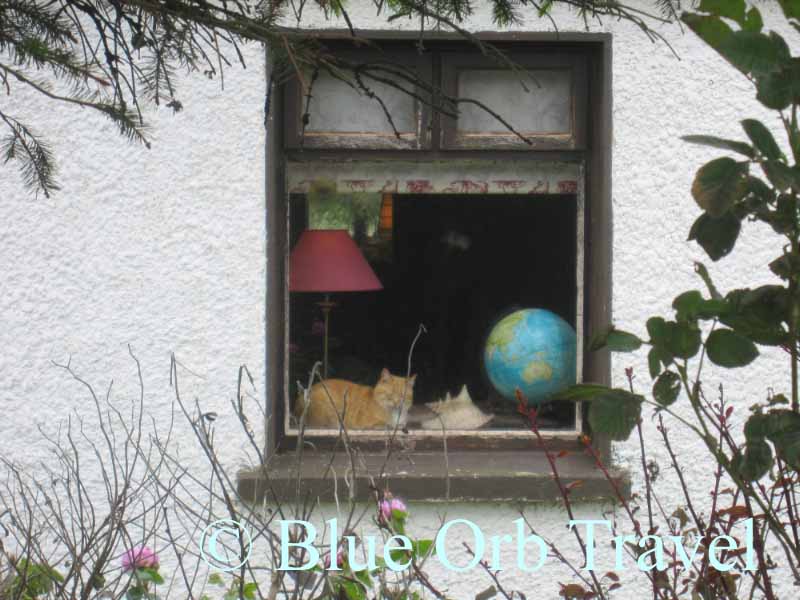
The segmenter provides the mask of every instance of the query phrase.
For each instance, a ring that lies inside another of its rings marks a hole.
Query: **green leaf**
[[[433,540],[427,539],[417,540],[412,542],[412,547],[414,555],[419,558],[424,558],[433,553]]]
[[[795,470],[800,469],[800,430],[782,431],[771,438],[781,458]]]
[[[586,401],[591,400],[596,397],[609,391],[609,387],[597,384],[577,384],[570,387],[558,394],[554,399],[560,401]]]
[[[658,378],[653,386],[652,392],[656,402],[663,406],[669,406],[675,402],[680,394],[681,386],[681,380],[678,374],[671,371],[664,371]]]
[[[642,340],[635,335],[621,330],[612,329],[607,336],[606,343],[609,349],[614,352],[630,352],[638,350],[642,344]]]
[[[686,323],[666,322],[665,327],[666,338],[665,339],[665,346],[671,355],[680,358],[689,359],[697,354],[701,345],[701,333],[697,328]]]
[[[705,300],[698,314],[699,319],[707,319],[720,318],[729,313],[730,308],[724,300],[713,299]]]
[[[707,269],[703,263],[697,262],[695,264],[695,271],[705,283],[710,295],[713,300],[720,300],[722,297],[711,279]]]
[[[622,441],[627,439],[640,419],[643,397],[620,389],[612,389],[599,396],[595,397],[589,407],[588,420],[592,431],[606,434],[611,440]]]
[[[141,600],[145,597],[145,593],[143,589],[138,587],[130,587],[126,592],[126,597],[125,595],[126,600]],[[227,600],[227,593],[225,599]]]
[[[793,58],[785,62],[780,70],[761,75],[756,77],[757,99],[765,106],[771,109],[778,110],[786,109],[792,102],[800,96],[800,58]]]
[[[746,6],[744,0],[701,0],[697,10],[705,13],[709,13],[715,16],[730,18],[740,24],[744,23]]]
[[[367,597],[365,592],[361,585],[355,581],[348,580],[341,580],[341,587],[344,592],[347,600],[366,600]]]
[[[771,396],[768,403],[770,406],[783,405],[787,405],[790,403],[787,397],[783,394],[776,394]]]
[[[755,481],[760,479],[768,473],[773,463],[773,457],[771,447],[762,439],[754,439],[746,444],[744,455],[740,459],[734,463],[734,467],[742,478],[749,481]]]
[[[749,442],[753,440],[765,439],[770,434],[769,421],[769,416],[759,412],[750,416],[746,422],[744,428],[745,439]]]
[[[792,153],[795,159],[795,163],[800,163],[800,128],[795,127],[790,130],[789,136],[789,140]]]
[[[704,302],[702,295],[698,290],[691,290],[681,294],[674,299],[672,305],[676,312],[676,319],[679,321],[695,321],[698,313]]]
[[[217,585],[224,585],[224,581],[222,577],[219,573],[213,573],[208,577],[208,581],[210,584]]]
[[[668,337],[668,330],[667,325],[664,319],[660,317],[652,317],[646,322],[647,330],[650,336],[650,343],[654,346],[648,358],[649,367],[652,375],[654,368],[650,361],[659,360],[666,367],[672,360],[674,355],[667,349]]]
[[[714,217],[718,217],[724,214],[737,200],[741,199],[746,190],[744,177],[747,172],[748,167],[747,163],[741,163],[727,157],[722,157],[709,162],[698,170],[692,186],[692,195],[700,207]]]
[[[752,176],[748,176],[746,185],[747,187],[747,193],[755,197],[762,203],[768,203],[774,200],[775,194],[774,190],[770,187],[760,178]]]
[[[792,277],[793,273],[800,273],[800,260],[792,254],[785,254],[769,263],[770,270],[781,279],[788,280]]]
[[[258,586],[256,582],[248,582],[243,586],[242,593],[245,600],[255,600],[257,591],[258,591]]]
[[[689,135],[681,137],[681,139],[690,143],[708,146],[726,150],[730,150],[751,158],[755,158],[755,150],[748,144],[743,142],[706,135]]]
[[[400,548],[390,548],[389,552],[391,560],[396,563],[405,562],[408,558],[408,551]]]
[[[715,364],[728,368],[732,368],[744,366],[750,363],[757,357],[759,353],[754,343],[749,339],[729,329],[715,329],[708,337],[706,344],[709,360]]]
[[[721,41],[717,51],[744,74],[765,75],[780,70],[790,57],[787,45],[783,39],[772,31],[768,36],[757,31],[735,31]]]
[[[137,568],[136,571],[136,577],[142,582],[152,582],[159,585],[164,583],[164,580],[156,568]]]
[[[781,7],[787,19],[796,19],[800,20],[800,0],[778,0]]]
[[[666,321],[660,317],[651,317],[646,323],[646,327],[651,339],[651,343],[656,344],[663,343],[666,337]]]
[[[753,6],[746,14],[745,20],[742,24],[742,30],[758,32],[763,28],[763,20],[758,10]]]
[[[358,580],[367,588],[371,587],[372,583],[369,571],[368,569],[363,569],[352,572]]]
[[[649,373],[652,379],[656,379],[661,371],[661,363],[659,355],[658,350],[653,347],[648,354],[648,363]]]
[[[710,46],[715,49],[719,49],[725,41],[733,34],[733,30],[723,21],[719,17],[689,13],[683,13],[681,19],[691,30]]]
[[[774,409],[765,415],[766,419],[766,436],[772,439],[777,435],[782,433],[800,430],[800,415],[788,409]]]
[[[605,331],[592,337],[587,348],[591,351],[595,351],[606,347],[610,350],[616,352],[628,352],[635,351],[641,346],[642,342],[637,336],[621,330],[617,330],[612,326]]]
[[[780,285],[767,285],[752,289],[745,289],[733,290],[725,297],[730,309],[724,314],[720,316],[720,321],[738,333],[759,344],[770,345],[780,345],[786,342],[786,332],[782,324],[789,320],[789,304],[788,291]]]
[[[789,166],[782,162],[771,160],[761,163],[762,168],[770,181],[777,189],[783,191],[793,186],[800,190],[800,175],[796,169]]]
[[[690,231],[688,239],[696,241],[704,250],[713,261],[718,261],[732,251],[738,238],[741,228],[741,221],[728,211],[719,217],[713,217],[704,212],[694,223]]]
[[[676,312],[676,320],[680,322],[692,323],[700,319],[709,319],[718,318],[729,313],[730,308],[725,300],[717,299],[704,299],[698,290],[692,290],[683,293],[675,298],[672,305]]]
[[[743,129],[754,145],[765,158],[779,160],[784,157],[772,134],[760,121],[753,119],[746,119],[741,122]]]

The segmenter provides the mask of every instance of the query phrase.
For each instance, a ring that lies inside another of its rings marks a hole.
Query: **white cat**
[[[495,415],[483,413],[473,402],[467,389],[465,384],[454,399],[448,392],[443,400],[429,403],[425,405],[437,415],[421,423],[422,429],[440,429],[443,425],[446,430],[471,430],[480,428],[491,420]]]

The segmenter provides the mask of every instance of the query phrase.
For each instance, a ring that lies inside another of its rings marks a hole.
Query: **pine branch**
[[[51,149],[42,141],[26,126],[15,118],[0,111],[0,118],[11,132],[2,142],[3,163],[6,164],[13,160],[18,162],[24,183],[27,187],[35,191],[41,191],[48,199],[51,194],[59,189],[54,177],[54,158]]]

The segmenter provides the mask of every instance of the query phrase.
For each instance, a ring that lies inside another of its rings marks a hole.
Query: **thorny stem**
[[[537,423],[537,413],[536,409],[527,407],[527,402],[519,390],[517,390],[518,410],[520,413],[526,416],[530,429],[535,435],[540,446],[543,450],[550,467],[555,482],[558,488],[566,510],[571,522],[575,520],[571,502],[569,498],[569,491],[561,480],[554,458],[539,430]],[[600,600],[605,598],[601,585],[594,572],[594,570],[590,570],[590,574],[594,588],[594,592]],[[571,529],[580,547],[585,561],[587,558],[587,547],[577,527],[572,527]]]
[[[641,421],[641,416],[637,421],[636,427],[638,433],[642,471],[645,484],[647,508],[649,529],[647,534],[655,534],[653,518],[652,501],[652,491],[649,473],[647,463]],[[628,368],[625,372],[628,382],[629,390],[633,395],[634,391],[633,382],[634,377],[632,369]],[[657,598],[657,590],[655,577],[652,580],[652,592],[654,600]]]

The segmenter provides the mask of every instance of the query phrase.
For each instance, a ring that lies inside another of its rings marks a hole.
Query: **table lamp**
[[[313,292],[325,294],[324,299],[318,303],[322,310],[324,318],[323,377],[327,379],[328,365],[328,339],[330,311],[336,304],[330,300],[330,293],[345,292],[372,291],[383,289],[382,285],[347,230],[304,230],[290,255],[289,276],[289,292]]]

